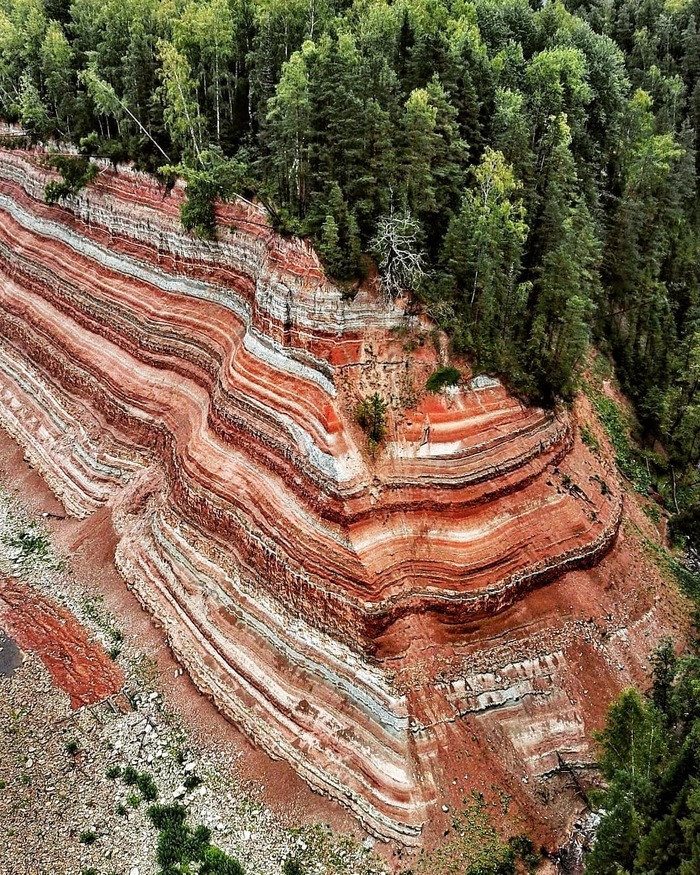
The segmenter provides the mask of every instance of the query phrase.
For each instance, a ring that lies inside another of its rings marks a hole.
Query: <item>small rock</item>
[[[442,810],[444,813],[448,813],[449,811],[449,807],[446,805],[442,805]]]
[[[179,785],[173,793],[173,798],[178,799],[182,798],[187,792],[187,788],[183,785]]]

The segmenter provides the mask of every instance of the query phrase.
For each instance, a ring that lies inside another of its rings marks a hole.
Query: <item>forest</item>
[[[696,875],[700,870],[700,662],[697,639],[686,654],[676,657],[671,640],[665,639],[652,655],[653,685],[648,694],[642,697],[635,689],[626,690],[610,709],[605,728],[599,735],[601,751],[600,765],[609,787],[596,801],[606,813],[601,822],[594,847],[587,861],[586,875]]]
[[[73,142],[85,156],[82,168],[63,161],[64,180],[48,195],[59,200],[90,176],[89,157],[99,155],[188,181],[182,223],[203,237],[214,234],[213,200],[240,194],[263,201],[279,231],[311,237],[331,276],[351,289],[377,265],[386,295],[407,293],[448,332],[455,352],[469,356],[475,369],[502,375],[514,390],[540,403],[573,396],[591,345],[613,362],[623,388],[635,406],[654,484],[677,514],[675,532],[700,540],[697,463],[700,459],[700,363],[698,141],[700,118],[699,0],[340,0],[0,0],[0,116],[21,124],[33,140]]]

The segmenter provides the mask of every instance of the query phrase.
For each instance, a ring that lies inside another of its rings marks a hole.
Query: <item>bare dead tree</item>
[[[389,299],[395,298],[403,292],[416,289],[425,275],[425,261],[423,252],[419,247],[419,238],[420,226],[417,220],[412,217],[408,208],[396,213],[392,205],[391,213],[378,219],[377,232],[371,243],[371,249],[377,260],[382,290]]]

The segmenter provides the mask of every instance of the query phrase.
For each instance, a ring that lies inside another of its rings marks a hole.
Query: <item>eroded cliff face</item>
[[[597,564],[616,541],[623,495],[614,473],[579,442],[571,412],[526,408],[492,380],[446,396],[424,396],[421,389],[438,358],[430,346],[409,354],[399,338],[406,316],[362,292],[352,302],[326,281],[315,256],[302,242],[283,240],[269,229],[263,212],[244,202],[219,209],[220,238],[212,244],[193,239],[179,227],[180,187],[168,193],[147,176],[104,168],[94,184],[62,207],[45,205],[43,188],[52,177],[36,153],[0,151],[0,419],[73,516],[85,517],[108,505],[120,539],[114,559],[126,582],[163,626],[173,649],[203,691],[271,755],[288,760],[310,784],[351,808],[375,834],[416,844],[425,823],[471,788],[508,787],[523,813],[543,806],[540,777],[555,774],[559,753],[570,760],[587,760],[590,716],[599,717],[608,696],[641,662],[612,628],[618,600],[602,572],[563,574]],[[352,415],[359,398],[378,389],[390,402],[388,443],[373,459]],[[656,601],[647,599],[626,616],[623,627],[658,623]],[[597,676],[601,702],[588,703],[573,663]],[[604,636],[595,624],[604,618],[612,624]]]

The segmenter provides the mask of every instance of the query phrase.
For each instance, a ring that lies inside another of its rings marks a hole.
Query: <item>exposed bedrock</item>
[[[85,517],[107,504],[120,539],[114,561],[127,582],[159,622],[198,686],[272,755],[286,758],[313,786],[345,803],[377,834],[414,844],[438,797],[440,736],[427,728],[438,698],[428,702],[412,662],[418,642],[466,640],[475,625],[499,614],[568,570],[595,565],[615,541],[622,496],[612,474],[581,445],[570,413],[525,407],[493,380],[443,396],[423,396],[422,388],[438,357],[434,351],[405,352],[398,336],[408,317],[362,291],[351,302],[326,281],[315,256],[302,242],[282,240],[268,228],[263,211],[244,203],[221,207],[219,241],[204,244],[180,230],[178,216],[181,188],[167,192],[147,176],[104,168],[94,184],[62,207],[45,205],[42,190],[51,177],[39,154],[0,151],[0,380],[1,420],[73,516]],[[562,656],[512,663],[505,687],[485,674],[432,688],[441,702],[434,726],[541,694],[539,676],[551,678]],[[377,390],[390,402],[388,441],[373,459],[353,418],[358,399]],[[551,747],[537,755],[550,767]]]

